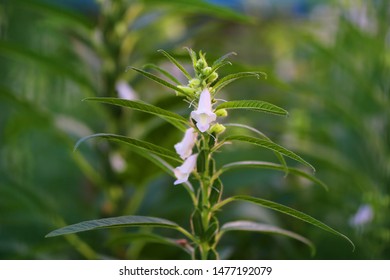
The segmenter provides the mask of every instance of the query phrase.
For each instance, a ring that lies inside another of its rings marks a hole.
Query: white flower
[[[183,138],[182,141],[174,145],[176,151],[180,156],[183,160],[187,158],[192,154],[192,150],[195,144],[197,138],[197,134],[193,128],[188,128],[190,129],[187,129]]]
[[[189,176],[191,173],[195,168],[198,154],[194,154],[194,155],[189,156],[184,162],[182,165],[174,169],[174,174],[177,179],[174,183],[175,185],[183,183],[187,181],[188,181]]]
[[[349,221],[351,226],[355,227],[359,227],[364,226],[368,224],[373,220],[374,216],[374,212],[371,206],[367,204],[364,204],[360,206],[355,215],[351,217],[350,221]]]
[[[200,97],[197,110],[191,112],[191,118],[195,120],[197,122],[196,124],[198,128],[201,132],[204,132],[208,130],[210,126],[210,124],[216,120],[216,114],[213,112],[212,107],[210,94],[209,89],[205,88],[200,95]]]
[[[138,99],[137,93],[134,90],[126,81],[121,80],[117,82],[115,86],[118,94],[119,98],[131,100],[135,100]]]

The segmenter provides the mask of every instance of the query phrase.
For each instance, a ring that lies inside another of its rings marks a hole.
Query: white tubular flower
[[[177,153],[183,160],[187,158],[192,154],[192,150],[195,144],[197,138],[197,134],[195,130],[192,128],[188,128],[190,129],[187,129],[183,138],[181,142],[177,143],[174,147]]]
[[[174,183],[174,185],[180,184],[185,182],[188,181],[189,176],[191,173],[195,168],[198,154],[194,154],[194,155],[189,156],[184,162],[182,165],[174,169],[174,174],[177,179]]]
[[[210,124],[216,120],[216,114],[213,112],[212,107],[210,94],[209,89],[205,88],[200,95],[199,103],[198,106],[197,110],[191,112],[191,118],[195,120],[197,122],[196,124],[198,128],[201,132],[204,132],[208,130],[210,126]]]

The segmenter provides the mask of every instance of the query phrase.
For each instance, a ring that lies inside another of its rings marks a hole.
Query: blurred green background
[[[140,238],[148,231],[122,229],[94,231],[73,236],[44,239],[46,233],[64,225],[97,218],[136,214],[167,218],[188,227],[192,203],[181,186],[173,186],[173,180],[152,164],[123,146],[101,141],[89,141],[73,152],[74,145],[79,138],[93,133],[104,132],[122,134],[156,143],[171,149],[181,138],[180,133],[167,124],[142,113],[80,101],[87,96],[117,96],[140,99],[179,113],[185,113],[186,105],[171,92],[126,69],[129,65],[139,67],[153,62],[174,73],[178,71],[156,51],[163,48],[184,63],[190,63],[184,47],[203,50],[211,61],[233,50],[239,55],[232,58],[233,65],[222,69],[221,74],[254,70],[266,71],[268,80],[244,79],[226,87],[222,99],[257,99],[267,101],[287,109],[290,113],[288,118],[252,113],[230,113],[227,121],[249,124],[264,132],[275,141],[300,154],[317,168],[316,176],[329,186],[329,192],[307,182],[279,172],[256,170],[239,170],[223,175],[226,195],[249,194],[282,203],[311,215],[350,237],[357,244],[354,253],[345,241],[302,222],[261,208],[239,203],[231,205],[218,215],[222,222],[241,218],[268,222],[296,232],[311,239],[318,248],[313,258],[302,243],[276,236],[251,233],[228,233],[218,247],[223,258],[242,259],[390,259],[390,220],[388,216],[390,200],[390,2],[386,0],[365,1],[361,0],[325,1],[301,0],[255,1],[250,0],[220,1],[176,0],[169,1],[147,0],[48,1],[40,0],[3,0],[0,4],[0,259],[188,259],[180,250],[155,241],[146,242]],[[243,145],[226,148],[218,157],[218,164],[239,160],[266,160],[273,155]],[[179,237],[168,231],[160,231],[170,237]]]

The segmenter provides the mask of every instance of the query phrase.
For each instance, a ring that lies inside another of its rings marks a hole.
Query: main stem
[[[202,225],[205,233],[208,232],[210,225],[210,221],[212,216],[210,203],[209,199],[211,187],[210,184],[210,156],[211,158],[209,145],[210,135],[204,135],[203,138],[202,148],[205,153],[204,156],[204,171],[201,175],[201,180],[200,184],[201,190],[201,208],[200,206]],[[202,238],[200,243],[201,253],[201,258],[204,260],[208,259],[209,252],[213,247],[214,244],[211,245],[206,235],[206,238]]]

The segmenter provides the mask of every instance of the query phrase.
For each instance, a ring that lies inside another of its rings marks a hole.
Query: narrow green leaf
[[[192,62],[194,69],[197,62],[197,56],[196,52],[191,49],[192,48],[185,47],[187,50],[189,54],[192,61]]]
[[[213,66],[210,72],[212,73],[216,71],[220,68],[227,65],[231,65],[233,64],[229,61],[224,61],[218,64]]]
[[[91,97],[83,100],[87,101],[93,101],[120,106],[148,113],[158,116],[164,119],[182,131],[186,131],[186,124],[189,122],[185,118],[175,113],[168,111],[156,106],[140,101],[131,100],[115,98],[103,97]]]
[[[216,110],[221,109],[245,109],[264,112],[269,113],[280,115],[288,115],[288,112],[282,108],[267,102],[255,100],[241,100],[239,101],[230,101],[222,103],[216,107]]]
[[[240,162],[235,162],[227,164],[221,167],[219,173],[217,174],[221,174],[226,171],[233,169],[249,167],[255,168],[259,168],[270,169],[275,170],[286,171],[286,166],[270,162],[260,161],[238,161]],[[295,168],[287,167],[287,172],[296,175],[303,177],[315,183],[316,183],[322,187],[326,190],[328,190],[328,189],[327,185],[320,180],[313,176],[299,169]]]
[[[345,239],[351,244],[354,251],[355,247],[353,242],[346,236],[318,220],[304,213],[284,205],[267,200],[243,195],[237,195],[239,196],[234,196],[226,199],[215,206],[213,210],[217,210],[226,204],[233,201],[245,201],[253,203],[273,210],[288,215],[306,222],[321,229],[336,235]]]
[[[135,226],[150,227],[171,228],[187,234],[192,238],[192,236],[185,230],[175,223],[168,220],[159,218],[143,216],[121,216],[119,217],[108,218],[93,220],[85,221],[75,224],[70,225],[53,231],[46,235],[45,237],[51,237],[82,232],[87,231],[99,229],[113,228],[118,227],[133,227]]]
[[[223,225],[220,232],[221,235],[226,232],[231,231],[248,231],[265,233],[276,234],[282,235],[299,241],[307,245],[310,249],[313,256],[315,253],[315,247],[311,241],[304,237],[298,234],[278,227],[271,225],[259,223],[251,221],[235,221],[233,222],[229,222]]]
[[[178,69],[185,75],[188,80],[192,79],[191,75],[187,72],[185,68],[173,57],[168,53],[165,51],[160,49],[160,50],[157,51],[161,53],[166,57],[174,64],[175,64]]]
[[[234,52],[230,52],[226,54],[214,61],[213,66],[212,64],[212,68],[213,68],[224,62],[227,58],[233,55],[237,55],[238,54]]]
[[[252,23],[255,21],[248,16],[237,12],[229,8],[219,5],[210,3],[206,1],[192,0],[172,0],[168,1],[154,0],[147,0],[148,4],[159,4],[157,5],[165,4],[169,4],[170,8],[176,8],[180,14],[187,13],[191,13],[191,14],[195,13],[196,15],[203,14],[209,15],[213,17],[216,17],[229,20],[246,23]]]
[[[150,79],[162,85],[172,89],[176,91],[180,92],[187,96],[188,94],[183,90],[173,84],[170,83],[162,79],[155,75],[140,69],[133,67],[128,67],[140,73]]]
[[[171,151],[164,148],[148,142],[127,137],[119,135],[103,133],[98,133],[81,138],[76,144],[74,149],[76,150],[81,143],[89,139],[94,138],[102,138],[126,144],[130,146],[145,150],[154,154],[167,158],[174,160],[181,163],[182,161],[177,154]]]
[[[211,73],[214,72],[220,68],[226,65],[231,65],[231,63],[230,61],[226,61],[227,58],[232,55],[238,55],[234,52],[231,52],[221,57],[214,61],[214,62],[211,68]]]
[[[311,168],[315,173],[315,168],[309,163],[291,151],[275,143],[268,139],[261,139],[248,136],[234,135],[233,136],[229,136],[224,139],[224,142],[229,141],[239,141],[248,143],[256,145],[282,154],[303,164]]]
[[[237,127],[244,128],[256,133],[259,136],[266,139],[270,140],[265,134],[253,127],[246,125],[234,123],[225,123],[227,124],[223,124],[227,127]],[[288,174],[288,167],[285,159],[281,153],[274,151],[274,153],[284,168],[285,173]]]
[[[236,73],[228,75],[224,77],[217,81],[213,87],[215,91],[216,92],[217,92],[227,85],[236,80],[241,78],[248,77],[257,77],[259,80],[260,76],[261,75],[262,75],[266,77],[266,74],[262,72],[238,72],[240,73]]]
[[[172,75],[167,71],[160,67],[154,64],[148,64],[144,65],[144,68],[151,68],[156,70],[168,78],[173,82],[177,84],[180,84],[180,81]]]
[[[190,254],[192,253],[192,246],[188,243],[187,245],[186,240],[187,239],[179,239],[179,240],[171,238],[168,238],[157,234],[149,233],[137,232],[139,233],[128,233],[112,240],[109,243],[109,245],[116,245],[121,244],[128,245],[130,241],[138,240],[143,241],[149,243],[155,243],[173,246],[181,249]]]

